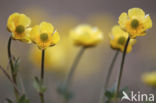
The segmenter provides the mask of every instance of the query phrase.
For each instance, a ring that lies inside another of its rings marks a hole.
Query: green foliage
[[[14,68],[12,69],[14,69],[13,74],[16,75],[17,75],[18,69],[19,69],[20,59],[19,57],[16,58],[15,56],[13,59],[13,64]]]
[[[37,91],[39,93],[44,93],[45,92],[47,88],[44,86],[43,81],[44,80],[41,80],[37,77],[35,77],[33,82],[33,86]]]
[[[106,90],[104,94],[107,99],[106,99],[105,103],[112,103],[112,102],[115,98],[115,86],[109,90]],[[122,92],[124,91],[129,95],[130,95],[130,91],[129,91],[128,87],[126,87],[120,90],[118,95],[117,98],[118,99],[119,99],[123,96]]]
[[[26,96],[24,95],[23,95],[18,99],[17,103],[30,103]],[[7,98],[6,101],[9,103],[16,103],[14,102],[10,99]]]
[[[57,89],[57,92],[64,97],[64,99],[68,100],[67,101],[72,99],[74,95],[66,86],[65,84],[60,84]]]
[[[14,102],[10,99],[8,98],[5,100],[9,103],[13,103]]]
[[[19,98],[18,103],[30,103],[28,99],[27,99],[25,95],[23,95]]]

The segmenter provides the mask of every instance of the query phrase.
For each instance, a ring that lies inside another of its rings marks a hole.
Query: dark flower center
[[[118,39],[118,43],[121,45],[124,45],[126,40],[126,38],[125,37],[121,37]]]
[[[23,33],[25,30],[24,26],[20,25],[18,26],[17,26],[15,31],[19,34]]]
[[[135,29],[139,26],[139,21],[136,19],[135,19],[131,21],[131,26],[134,30]]]
[[[48,40],[48,34],[47,33],[43,33],[40,35],[40,39],[44,42]]]

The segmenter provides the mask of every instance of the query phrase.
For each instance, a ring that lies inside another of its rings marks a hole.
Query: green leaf
[[[69,90],[63,82],[62,84],[58,85],[57,92],[65,98],[63,99],[69,100],[73,98],[74,94],[70,91]]]
[[[112,98],[113,97],[113,93],[112,92],[107,90],[105,93],[105,96],[109,98]]]
[[[130,91],[128,87],[127,86],[125,87],[119,91],[119,93],[118,97],[121,98],[123,96],[122,92],[125,91],[128,95],[129,97],[130,95]]]
[[[43,93],[45,92],[47,88],[43,85],[43,81],[41,79],[40,81],[38,77],[35,77],[33,83],[33,87],[38,91],[36,92]]]
[[[15,74],[17,74],[20,62],[20,58],[18,57],[19,58],[15,58],[14,61],[14,70]]]
[[[29,103],[29,100],[25,97],[27,96],[23,95],[19,98],[18,103]]]
[[[8,98],[5,100],[9,103],[13,103],[14,102],[10,99]]]
[[[57,90],[58,93],[61,94],[65,94],[67,92],[67,88],[66,85],[62,83],[63,84],[58,85]]]

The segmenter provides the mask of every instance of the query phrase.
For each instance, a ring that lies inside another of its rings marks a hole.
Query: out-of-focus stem
[[[109,83],[110,77],[112,73],[113,68],[118,55],[119,54],[119,50],[117,50],[110,65],[108,71],[104,85],[100,95],[100,98],[99,103],[104,103],[105,100],[104,99],[105,95],[104,94],[106,90]]]
[[[68,90],[68,89],[71,84],[72,79],[77,66],[79,63],[84,52],[86,48],[84,47],[82,47],[76,57],[70,69],[70,71],[68,75],[67,74],[67,78],[65,82],[64,81],[64,85],[66,89],[67,92]],[[68,103],[68,100],[66,100],[63,102]]]

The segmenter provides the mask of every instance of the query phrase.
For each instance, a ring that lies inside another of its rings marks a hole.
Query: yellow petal
[[[17,13],[13,13],[13,14],[9,16],[7,23],[7,27],[10,31],[14,31],[16,27],[17,22],[18,24],[19,15],[21,14]]]
[[[51,39],[52,37],[52,44],[55,44],[59,42],[60,38],[58,31],[56,30],[52,36]]]
[[[40,27],[41,26],[37,25],[33,27],[30,33],[30,39],[31,37],[32,41],[35,41],[37,38],[38,35],[39,37],[40,33]]]
[[[54,28],[52,24],[46,22],[42,22],[40,25],[40,27],[41,33],[45,33],[52,34],[54,32]]]
[[[31,23],[31,19],[25,15],[24,14],[20,14],[19,19],[18,25],[23,25],[21,26],[28,27]]]
[[[139,17],[140,18],[144,18],[145,17],[145,13],[142,9],[138,8],[131,8],[133,9],[129,9],[128,12],[128,16],[131,18]]]
[[[24,36],[21,40],[21,41],[29,44],[33,42],[32,41],[30,37],[30,33],[32,29],[33,28],[27,28],[25,31],[25,35]]]
[[[128,21],[128,17],[127,13],[123,12],[119,17],[119,21],[118,22],[121,27],[124,28],[127,21]]]
[[[149,15],[147,15],[145,16],[145,20],[144,24],[146,29],[148,29],[152,27],[152,21]]]
[[[120,28],[121,27],[117,25],[113,27],[112,30],[112,34],[114,37],[115,38],[123,36],[127,38],[128,37],[128,33],[124,31]]]

